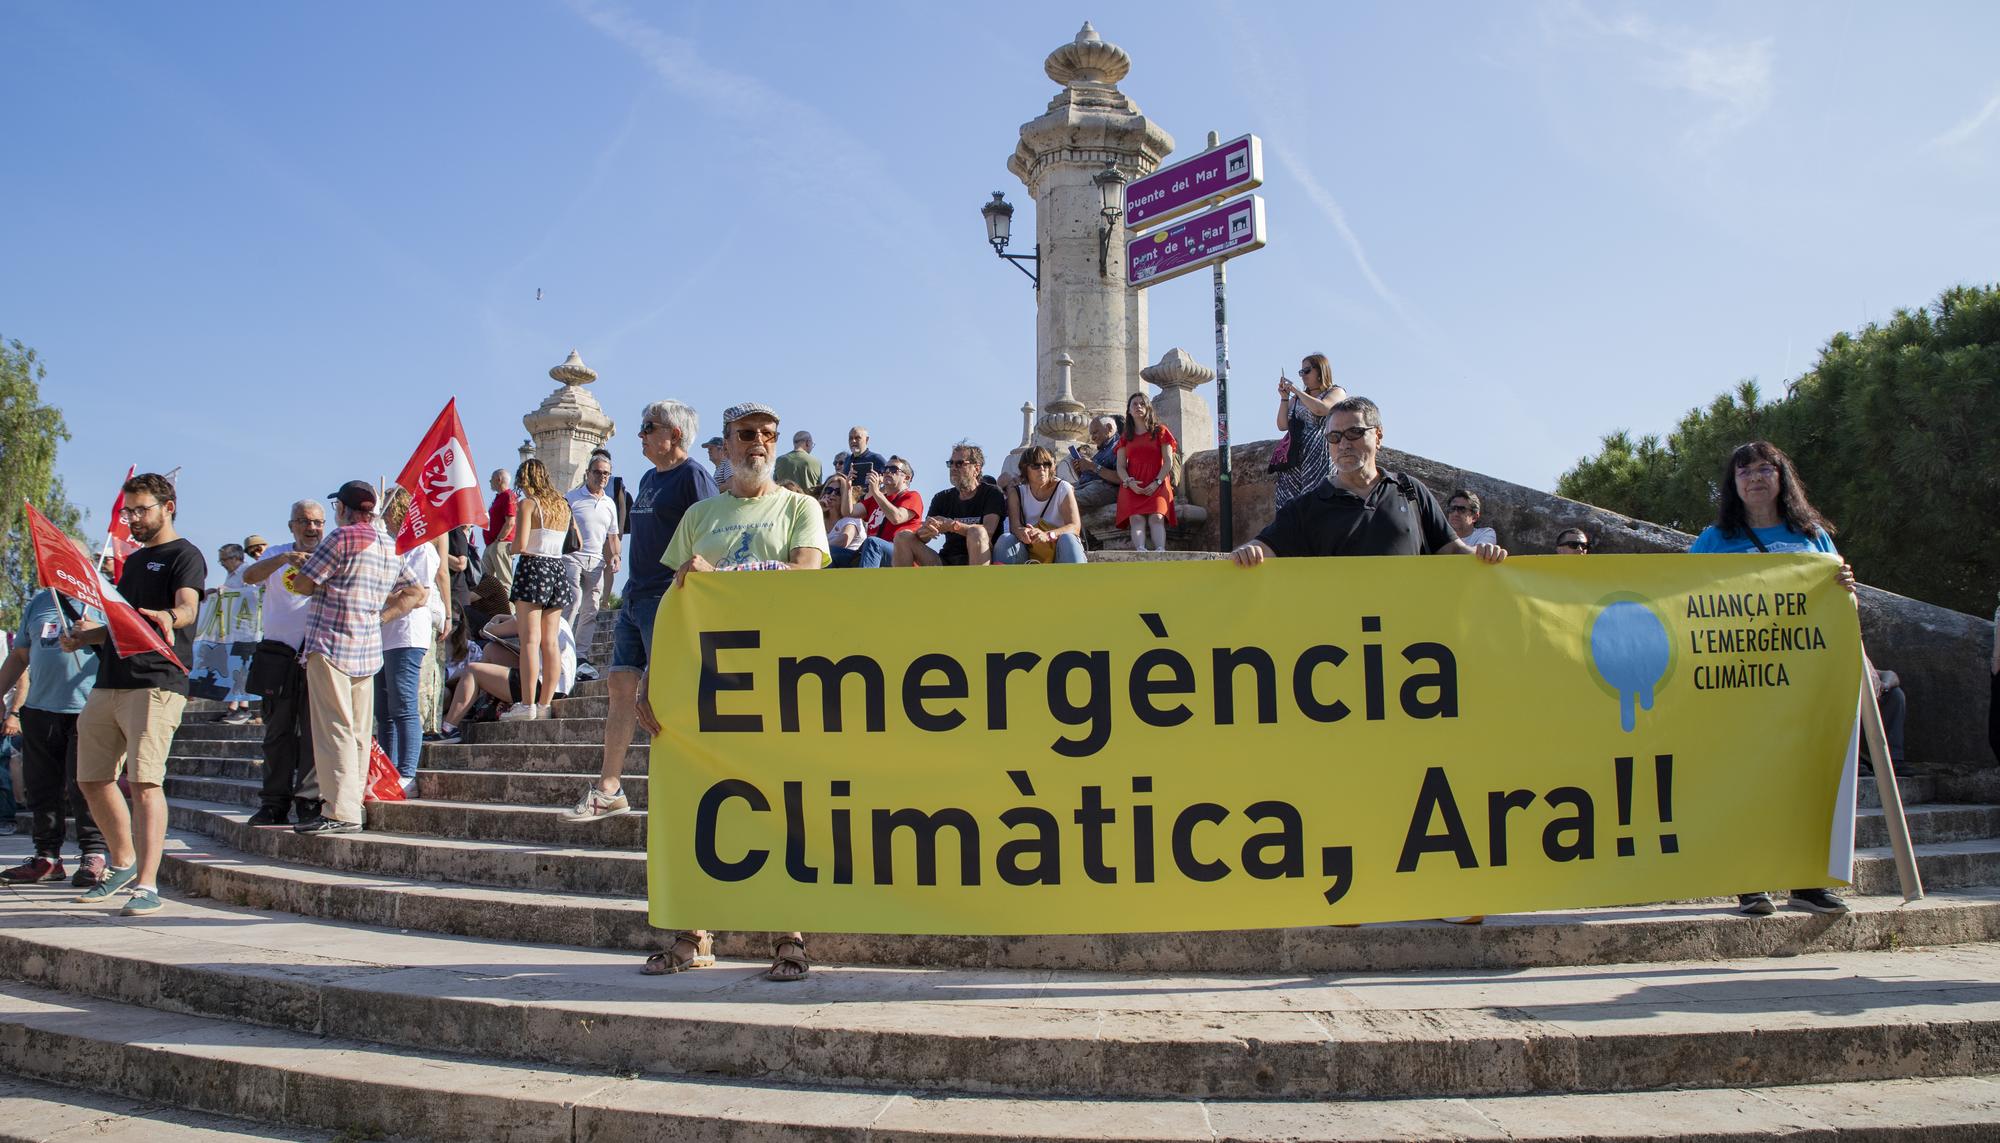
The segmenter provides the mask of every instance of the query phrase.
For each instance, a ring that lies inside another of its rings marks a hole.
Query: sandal
[[[791,982],[805,979],[812,971],[803,939],[786,936],[778,940],[774,947],[774,962],[764,975],[765,979],[777,982]]]
[[[667,949],[648,956],[641,974],[654,976],[675,974],[697,968],[710,967],[716,963],[712,950],[712,936],[705,934],[698,937],[692,930],[676,933]],[[691,954],[677,957],[674,952],[684,947],[691,949]]]

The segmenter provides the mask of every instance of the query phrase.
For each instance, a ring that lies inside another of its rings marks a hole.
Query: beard
[[[739,475],[748,476],[755,485],[770,484],[774,469],[774,460],[767,455],[763,457],[748,457],[734,468]]]
[[[976,489],[980,482],[980,474],[968,469],[954,469],[950,478],[952,486],[961,493],[968,493]]]

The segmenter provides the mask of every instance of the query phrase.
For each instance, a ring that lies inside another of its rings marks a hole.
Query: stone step
[[[474,769],[595,775],[600,769],[603,753],[600,743],[436,743],[426,744],[420,757],[420,769]],[[169,758],[229,758],[261,762],[262,744],[254,742],[218,741],[177,744]],[[627,750],[625,772],[645,774],[650,760],[649,746],[633,746]]]
[[[1906,807],[1932,801],[1936,796],[1934,779],[1923,775],[1898,775],[1897,788],[1902,801]],[[1858,777],[1857,792],[1857,805],[1864,808],[1880,808],[1881,804],[1876,781],[1872,776],[1865,775]]]
[[[1034,1139],[1062,1143],[1213,1143],[1217,1140],[1398,1140],[1414,1143],[1538,1143],[1667,1138],[1647,1129],[1657,1123],[1681,1143],[1749,1143],[1781,1136],[1803,1140],[1850,1138],[1877,1143],[1966,1143],[1992,1139],[2000,1123],[2000,1086],[1991,1075],[1786,1086],[1606,1094],[1370,1101],[1020,1099],[970,1093],[900,1093],[707,1079],[672,1079],[506,1064],[144,1008],[16,984],[0,987],[0,1063],[25,1074],[64,1079],[69,1068],[113,1096],[76,1097],[212,1108],[281,1123],[339,1130],[344,1140],[388,1135],[454,1143],[721,1139],[785,1143],[970,1143],[975,1140]],[[321,1138],[272,1131],[263,1138]]]
[[[1896,897],[1856,897],[1848,917],[1830,918],[1783,910],[1766,919],[1738,917],[1726,901],[1673,903],[1497,917],[1478,927],[1421,921],[1354,928],[1006,937],[857,934],[814,934],[815,953],[829,961],[967,968],[1066,969],[1095,966],[1130,972],[1327,972],[1505,968],[1793,955],[1805,951],[1869,950],[2000,939],[2000,886],[1936,891],[1924,901],[1905,905]],[[244,825],[244,810],[176,805],[166,868],[168,884],[238,904],[388,926],[495,939],[514,935],[585,946],[652,950],[660,936],[645,926],[643,863],[640,854],[439,841],[373,833],[321,839]],[[769,946],[764,933],[719,933],[718,949],[728,955],[757,955]]]
[[[639,978],[629,955],[543,945],[472,942],[266,914],[177,899],[143,922],[108,922],[102,911],[61,906],[55,888],[14,893],[0,907],[0,970],[38,987],[329,1036],[576,1068],[939,1092],[962,1090],[1039,1097],[1294,1099],[1440,1098],[1882,1080],[2000,1071],[2000,945],[1801,956],[1755,966],[1684,963],[1490,972],[1156,978],[1107,973],[823,967],[795,986],[759,980],[763,962],[733,961],[665,981]]]
[[[604,720],[600,718],[553,718],[519,722],[494,721],[475,723],[463,728],[465,742],[471,744],[547,743],[569,743],[602,745],[604,738]],[[651,738],[643,732],[635,730],[634,744],[648,744]]]
[[[287,828],[248,827],[249,808],[244,806],[169,799],[169,818],[172,828],[197,831],[246,854],[338,870],[420,880],[565,893],[643,898],[646,882],[643,853],[627,850],[591,848],[587,832],[569,847],[422,837],[373,831],[328,837],[300,835]]]
[[[423,799],[365,803],[366,829],[445,840],[491,841],[637,850],[645,846],[646,815],[634,813],[582,825],[561,822],[560,817],[566,810],[557,807],[472,804]],[[258,782],[222,778],[200,778],[169,775],[164,786],[170,802],[191,801],[254,808],[260,803]],[[572,796],[582,788],[582,782],[572,779]]]
[[[0,1078],[0,1143],[252,1143],[256,1141],[303,1141],[307,1143],[341,1143],[344,1139],[324,1130],[279,1127],[240,1118],[182,1110],[154,1100],[138,1099],[16,1078]]]
[[[445,770],[424,766],[421,796],[427,800],[568,808],[574,804],[591,778],[580,774],[554,774],[491,770]],[[1913,841],[1918,844],[2000,837],[2000,806],[1924,803],[1906,807],[1906,816]],[[254,782],[260,779],[261,765],[247,759],[170,758],[169,772],[194,777],[220,777]],[[1864,848],[1888,845],[1887,827],[1879,807],[1857,812],[1856,843]],[[635,810],[647,808],[647,778],[642,774],[626,774],[622,787]]]

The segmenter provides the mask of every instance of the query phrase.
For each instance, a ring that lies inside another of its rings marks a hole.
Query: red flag
[[[111,511],[110,522],[104,547],[104,556],[110,560],[110,579],[115,582],[122,576],[123,561],[130,553],[142,546],[132,539],[129,526],[122,512],[124,498],[123,481]],[[125,481],[130,481],[136,472],[136,466],[130,466]]]
[[[411,493],[411,506],[397,535],[396,550],[399,555],[447,533],[450,529],[468,523],[486,527],[488,516],[475,468],[465,444],[467,437],[455,409],[455,397],[446,405],[396,479],[397,484]]]
[[[66,535],[24,500],[37,568],[37,582],[105,614],[112,643],[120,658],[147,652],[161,653],[183,671],[187,670],[162,638],[157,627],[123,599],[109,583],[104,581],[87,559],[72,546]]]

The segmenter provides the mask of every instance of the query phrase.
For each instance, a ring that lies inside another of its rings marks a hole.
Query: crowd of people
[[[410,496],[357,481],[291,505],[286,544],[253,536],[218,553],[228,577],[214,595],[258,600],[227,624],[226,641],[247,661],[230,679],[226,721],[262,721],[261,803],[248,823],[325,836],[360,831],[372,744],[377,742],[412,796],[426,742],[457,742],[468,719],[543,720],[579,680],[604,676],[609,694],[600,770],[562,820],[580,827],[631,812],[621,774],[636,728],[660,731],[645,686],[655,614],[673,587],[702,572],[1085,562],[1084,514],[1113,504],[1136,549],[1159,550],[1175,517],[1176,440],[1137,393],[1123,414],[1091,423],[1091,449],[1023,448],[1013,472],[988,477],[983,449],[967,441],[951,448],[944,487],[925,503],[910,459],[876,451],[865,428],[850,429],[847,449],[823,466],[804,431],[779,455],[780,416],[771,406],[746,401],[723,412],[723,432],[700,443],[697,411],[673,399],[645,405],[636,434],[644,463],[635,483],[616,477],[610,450],[594,451],[575,490],[557,490],[539,459],[492,473],[493,500],[484,529],[465,526],[398,556],[394,539]],[[166,829],[165,760],[188,697],[188,676],[159,654],[116,655],[105,648],[103,619],[46,590],[30,601],[16,646],[0,663],[0,694],[9,695],[4,734],[20,737],[36,855],[0,878],[15,883],[61,880],[68,818],[82,859],[72,881],[86,904],[123,896],[125,916],[159,909],[158,872]],[[1274,558],[1465,554],[1490,565],[1508,558],[1472,489],[1455,489],[1443,503],[1417,478],[1381,466],[1382,411],[1332,382],[1324,355],[1301,362],[1301,385],[1280,377],[1275,518],[1230,556],[1247,570]],[[200,551],[176,533],[177,493],[165,477],[144,473],[124,484],[123,514],[136,543],[116,586],[188,663],[209,570]],[[1835,555],[1833,524],[1812,508],[1792,461],[1768,442],[1749,443],[1725,462],[1717,520],[1695,542],[1693,552],[1814,551]],[[713,963],[708,933],[678,932],[644,969],[662,975]],[[771,980],[802,980],[811,970],[804,934],[793,932],[774,947]],[[590,662],[600,607],[623,569],[608,664]],[[1827,914],[1848,908],[1832,891],[1792,889],[1793,906]],[[1593,538],[1574,527],[1557,536],[1558,554],[1590,554]],[[1893,756],[1899,756],[1902,698],[1892,672],[1882,673],[1877,692],[1895,691]],[[1772,913],[1771,895],[1752,890],[1738,901],[1744,914]]]

